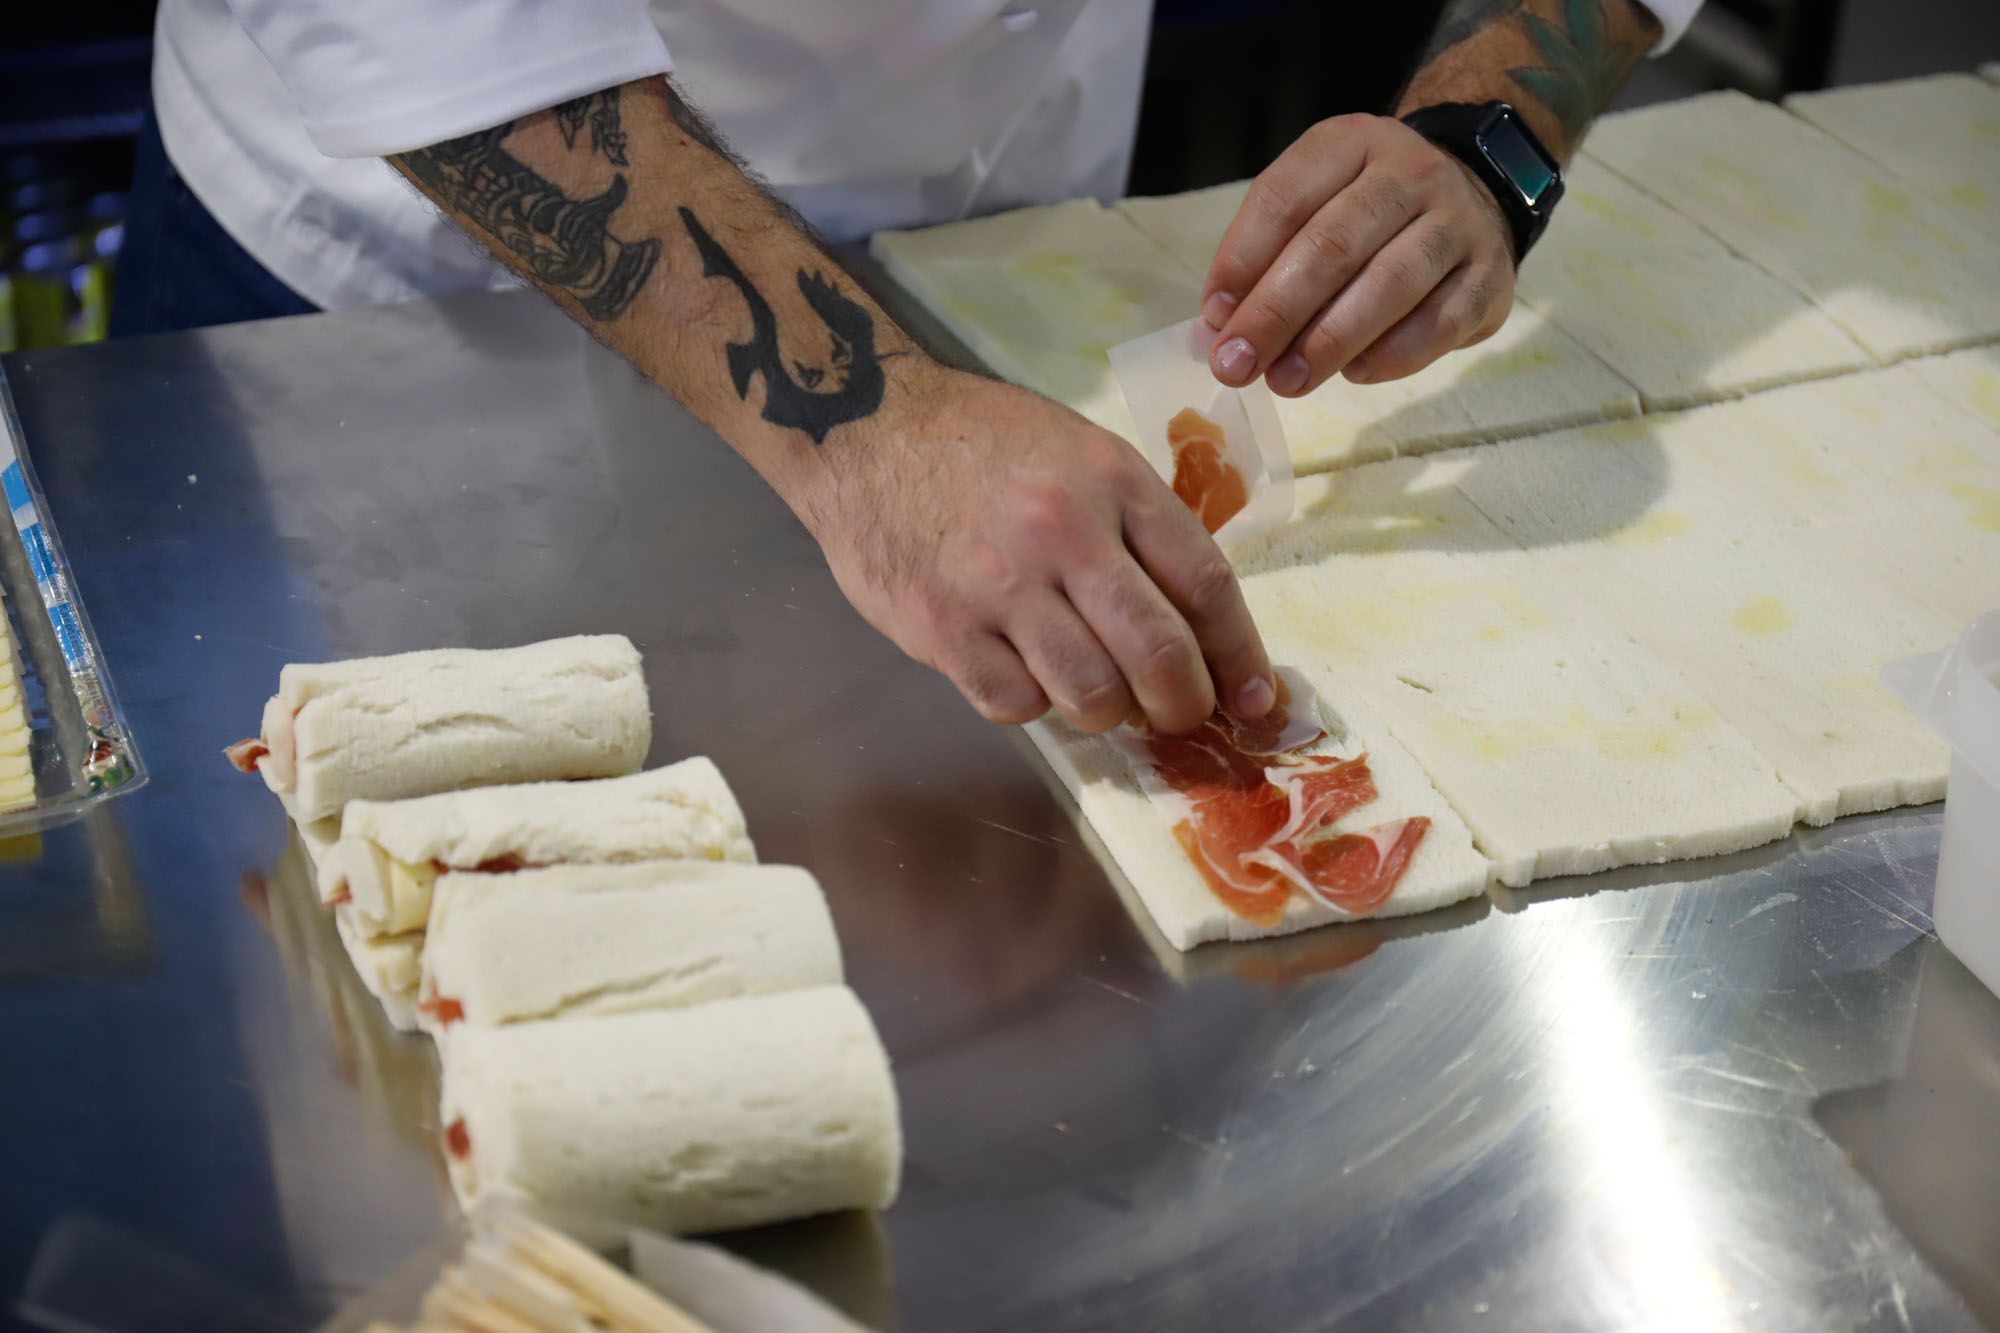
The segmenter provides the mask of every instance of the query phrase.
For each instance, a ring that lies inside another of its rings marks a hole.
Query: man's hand
[[[1072,724],[1089,731],[1109,730],[1141,707],[1152,726],[1170,732],[1189,730],[1211,715],[1218,700],[1246,718],[1263,715],[1274,699],[1270,665],[1229,563],[1191,513],[1128,444],[1055,403],[1019,389],[933,366],[923,382],[839,451],[828,450],[818,478],[783,488],[822,546],[842,590],[868,620],[912,657],[945,673],[983,716],[1004,725],[1032,720],[1054,705]]]
[[[1357,383],[1393,380],[1414,373],[1449,351],[1479,342],[1502,326],[1511,305],[1515,271],[1509,227],[1489,191],[1459,161],[1395,119],[1351,114],[1314,125],[1256,179],[1222,242],[1203,291],[1203,317],[1220,332],[1210,362],[1219,381],[1241,386],[1264,374],[1272,391],[1287,398],[1307,394],[1338,373]]]

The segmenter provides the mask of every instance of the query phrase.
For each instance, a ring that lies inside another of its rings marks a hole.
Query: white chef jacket
[[[380,158],[474,131],[588,92],[668,70],[729,143],[777,191],[835,240],[1089,194],[1108,202],[1122,193],[1130,162],[1152,0],[479,0],[161,0],[152,86],[162,142],[182,179],[238,244],[289,286],[322,307],[339,308],[512,283],[512,278],[395,174]],[[1662,49],[1680,35],[1701,0],[1644,0],[1666,26]]]

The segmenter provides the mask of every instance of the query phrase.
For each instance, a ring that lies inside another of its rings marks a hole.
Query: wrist
[[[816,539],[824,543],[827,529],[838,523],[844,501],[871,489],[864,481],[873,470],[893,463],[902,452],[898,443],[922,439],[933,427],[941,405],[951,397],[953,379],[975,379],[947,367],[913,346],[889,363],[888,383],[879,408],[868,417],[843,424],[817,446],[792,436],[782,453],[759,471]]]

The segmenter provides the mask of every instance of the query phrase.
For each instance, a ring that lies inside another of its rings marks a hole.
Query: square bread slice
[[[2000,264],[1992,264],[1992,242],[1967,212],[1936,201],[1824,132],[1777,108],[1735,92],[1719,92],[1608,117],[1590,134],[1585,154],[1704,227],[1737,252],[1804,294],[1881,361],[1956,347],[2000,335]]]
[[[1598,617],[1550,591],[1544,571],[1449,484],[1451,472],[1508,444],[1425,460],[1397,460],[1302,483],[1301,521],[1253,546],[1239,560],[1247,598],[1259,624],[1309,654],[1317,668],[1380,714],[1466,823],[1505,883],[1735,851],[1786,836],[1799,805],[1750,743],[1668,669]]]
[[[1954,207],[1965,207],[1981,218],[1989,236],[2000,222],[2000,88],[1970,74],[1949,73],[1882,83],[1791,95],[1784,108],[1828,133],[1927,194]]]
[[[1357,386],[1337,377],[1306,398],[1278,400],[1278,411],[1297,470],[1302,474],[1600,420],[1632,416],[1640,409],[1634,386],[1540,312],[1517,304],[1506,325],[1487,342],[1445,357],[1415,375],[1396,381]],[[1199,285],[1248,188],[1247,180],[1173,196],[1128,199],[1115,206],[1180,260]]]
[[[1064,403],[1099,425],[1136,442],[1136,428],[1106,356],[1108,348],[1193,316],[1197,309],[1199,284],[1183,267],[1121,214],[1084,199],[915,231],[876,233],[870,251],[895,281],[943,322],[994,373]]]
[[[1200,280],[1205,280],[1220,242],[1246,196],[1251,183],[1246,179],[1167,196],[1131,197],[1120,201],[1113,206],[1174,256]]]
[[[1353,918],[1295,892],[1282,920],[1262,927],[1233,913],[1213,894],[1172,833],[1173,816],[1144,792],[1123,755],[1106,739],[1081,733],[1050,717],[1026,730],[1116,864],[1166,942],[1183,951],[1210,941],[1252,939],[1283,935]],[[1274,660],[1302,671],[1318,693],[1322,719],[1330,739],[1313,752],[1351,757],[1366,752],[1379,797],[1331,826],[1338,832],[1359,832],[1380,823],[1416,816],[1428,817],[1430,826],[1386,903],[1369,917],[1401,916],[1436,909],[1480,895],[1491,880],[1491,866],[1474,848],[1470,832],[1387,728],[1333,676],[1302,659],[1281,632],[1265,639]]]
[[[1552,320],[1636,386],[1649,412],[1727,398],[1780,383],[1849,371],[1872,364],[1868,354],[1856,341],[1798,292],[1731,252],[1698,227],[1589,159],[1579,158],[1567,175],[1561,216],[1521,270],[1516,297]]]
[[[1956,352],[1945,356],[1919,359],[1910,363],[1910,368],[1936,392],[1986,423],[1996,432],[2000,432],[2000,347],[1983,347]]]
[[[1949,643],[1955,629],[1945,617],[1880,581],[1873,570],[1806,528],[1774,522],[1729,497],[1729,488],[1684,441],[1691,437],[1725,441],[1739,453],[1759,449],[1763,435],[1741,403],[1512,442],[1460,470],[1455,482],[1489,517],[1526,546],[1547,583],[1591,603],[1597,616],[1670,665],[1710,706],[1751,741],[1797,796],[1807,823],[1824,824],[1841,815],[1936,800],[1943,791],[1948,756],[1943,743],[1887,692],[1877,676],[1884,663]]]
[[[1706,428],[1683,436],[1687,457],[1708,467],[1710,484],[1735,496],[1763,525],[1802,525],[1865,564],[1884,582],[1960,624],[2000,605],[2000,433],[1932,387],[1925,359],[1863,374],[1775,391],[1710,414]]]

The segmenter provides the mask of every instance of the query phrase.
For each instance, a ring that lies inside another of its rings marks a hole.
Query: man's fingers
[[[1023,611],[1008,628],[1008,636],[1044,694],[1074,727],[1087,732],[1103,732],[1122,723],[1131,714],[1135,701],[1118,666],[1074,608],[1053,588]]]
[[[1203,289],[1204,309],[1214,327],[1222,328],[1227,310],[1239,306],[1303,226],[1331,199],[1355,179],[1365,164],[1367,137],[1354,123],[1367,117],[1343,117],[1317,124],[1287,149],[1255,179],[1221,241]]]
[[[1465,242],[1455,230],[1432,218],[1422,218],[1399,233],[1376,253],[1348,286],[1333,298],[1271,371],[1271,388],[1286,397],[1309,393],[1337,373],[1392,326],[1414,311],[1465,256]]]
[[[1418,205],[1412,192],[1387,171],[1372,167],[1321,207],[1296,233],[1223,325],[1211,354],[1211,367],[1222,382],[1241,385],[1268,371],[1274,392],[1301,393],[1305,367],[1280,360],[1318,313],[1408,224]]]
[[[1482,340],[1498,328],[1508,307],[1502,275],[1490,273],[1471,263],[1461,264],[1410,312],[1349,361],[1345,372],[1354,383],[1376,383],[1397,379],[1416,373],[1444,354]]]
[[[1126,538],[1141,566],[1187,623],[1211,671],[1222,705],[1230,712],[1244,718],[1261,717],[1275,700],[1271,663],[1232,568],[1214,543],[1184,507],[1169,503],[1153,508],[1127,511]]]
[[[1002,725],[1018,725],[1040,718],[1048,709],[1048,700],[1012,645],[997,635],[983,632],[937,654],[937,665],[984,719]]]
[[[1117,665],[1136,702],[1153,728],[1168,733],[1187,732],[1211,716],[1216,705],[1211,678],[1193,631],[1149,575],[1122,550],[1115,556],[1069,574],[1063,586],[1072,604]]]

